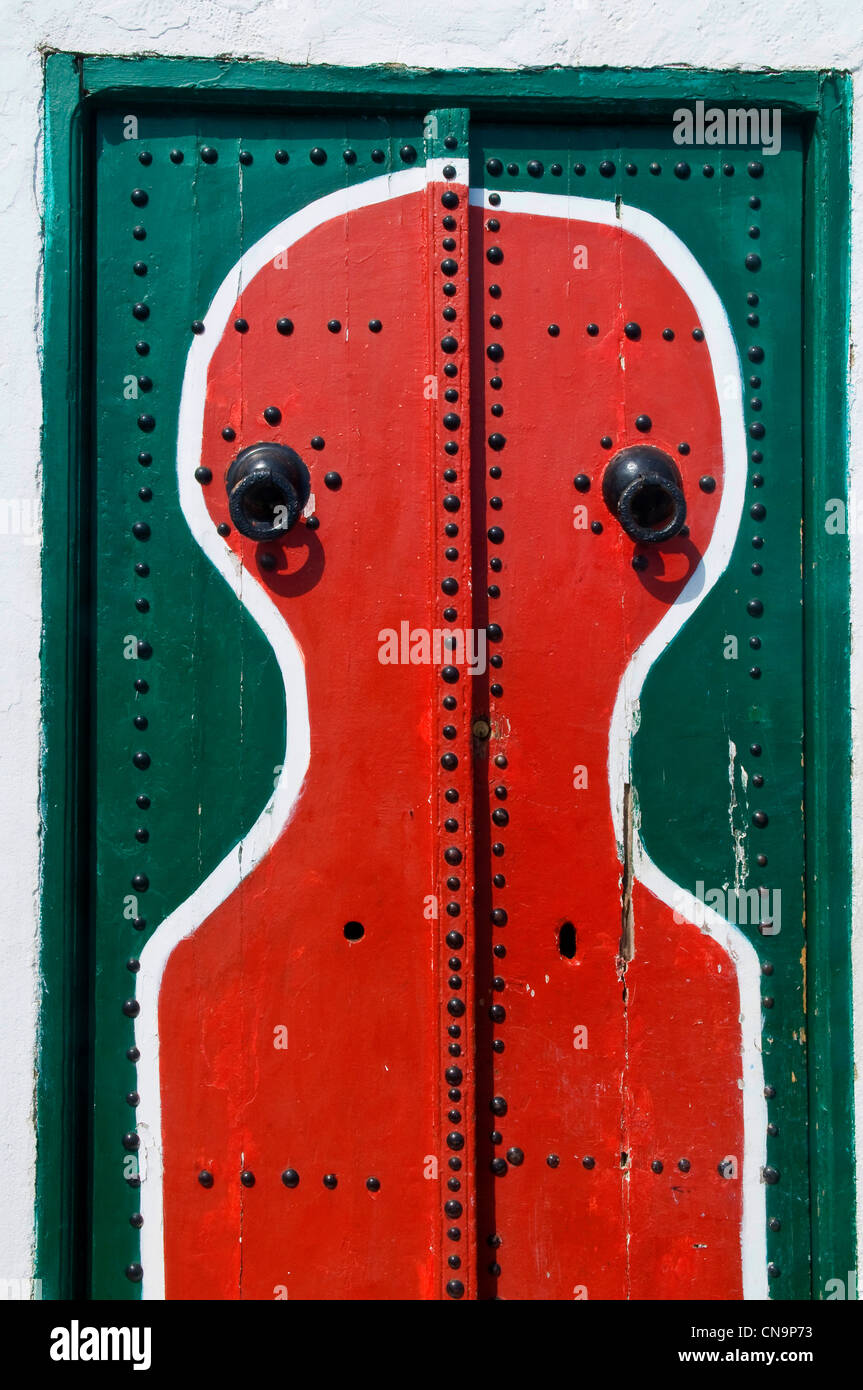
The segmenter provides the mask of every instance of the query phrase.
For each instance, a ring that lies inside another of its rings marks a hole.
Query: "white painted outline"
[[[176,945],[206,921],[266,855],[284,831],[297,804],[310,761],[310,734],[303,654],[296,639],[258,581],[245,571],[231,548],[218,537],[193,473],[200,461],[208,368],[241,290],[270,261],[324,223],[349,212],[421,191],[429,181],[441,181],[443,164],[455,164],[454,184],[467,182],[467,161],[440,159],[331,193],[284,219],[244,253],[220,285],[204,319],[205,331],[194,339],[187,357],[179,414],[177,461],[180,504],[193,536],[271,644],[283,678],[286,703],[286,743],[282,771],[272,795],[253,826],[188,899],[161,923],[142,950],[136,990],[139,1011],[134,1033],[139,1050],[137,1127],[140,1138],[142,1299],[157,1300],[165,1298],[158,1001],[165,966]],[[622,844],[622,785],[628,779],[632,737],[639,695],[647,672],[728,564],[742,509],[746,470],[746,449],[738,357],[724,307],[705,274],[683,243],[657,219],[639,210],[603,201],[533,193],[500,195],[507,210],[622,227],[645,241],[675,274],[688,295],[707,334],[718,389],[725,468],[724,486],[713,537],[700,565],[662,620],[633,656],[621,682],[610,729],[609,772],[615,835]],[[765,1204],[760,1168],[766,1159],[766,1107],[760,1049],[760,975],[756,952],[744,935],[709,909],[704,910],[704,930],[721,944],[734,962],[740,989],[743,1048],[744,1133],[742,1250],[744,1298],[767,1298]],[[695,899],[684,895],[648,858],[638,833],[634,848],[634,875],[667,906],[695,910]],[[735,399],[728,401],[719,386],[720,362],[735,385]],[[470,190],[471,204],[491,207],[482,190]]]
[[[633,655],[621,680],[610,725],[608,770],[613,824],[621,860],[623,844],[623,786],[631,780],[631,750],[643,685],[649,671],[727,567],[737,535],[745,497],[747,454],[740,362],[731,327],[719,295],[689,248],[664,224],[646,212],[625,204],[601,203],[587,198],[531,193],[504,193],[494,210],[485,192],[471,189],[471,202],[490,210],[516,212],[619,227],[643,241],[671,271],[691,301],[710,351],[720,415],[724,470],[723,490],[712,537],[701,561],[676,600]],[[744,1144],[742,1175],[741,1253],[744,1300],[768,1300],[765,1190],[761,1174],[766,1161],[767,1116],[761,1047],[762,1020],[759,959],[753,945],[739,929],[674,884],[649,858],[637,824],[633,847],[633,874],[655,897],[696,924],[728,953],[737,974],[740,1002]],[[727,391],[733,381],[734,395]]]

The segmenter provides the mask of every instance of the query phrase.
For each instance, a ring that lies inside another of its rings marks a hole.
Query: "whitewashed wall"
[[[0,499],[15,503],[0,539],[0,593],[4,601],[0,655],[0,1207],[0,1279],[28,1277],[32,1262],[34,1171],[33,1093],[37,1000],[37,953],[40,558],[33,534],[33,505],[39,491],[40,381],[39,376],[41,49],[90,53],[206,56],[228,54],[297,63],[504,67],[541,64],[639,66],[688,65],[755,69],[841,67],[859,74],[863,53],[863,6],[841,0],[616,0],[500,0],[464,8],[405,0],[96,0],[78,6],[69,0],[7,0],[0,13],[0,206],[5,224],[0,235],[0,378],[4,447],[0,453]],[[863,933],[859,916],[863,883],[863,776],[856,777],[854,811],[858,867],[855,908],[856,1015],[858,1022],[858,1075],[863,1076]],[[863,534],[852,537],[855,629],[854,691],[863,687]],[[859,366],[852,379],[852,471],[858,506],[863,507],[863,393]],[[854,201],[853,331],[863,323],[863,196],[858,175]],[[857,763],[863,749],[863,701],[853,715]],[[857,109],[855,169],[863,156],[863,122]],[[48,529],[45,562],[51,564],[54,539]]]

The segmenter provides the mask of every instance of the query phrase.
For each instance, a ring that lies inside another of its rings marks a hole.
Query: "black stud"
[[[122,1006],[122,1011],[125,1016],[132,1018],[137,1017],[140,1011],[140,1006],[136,999],[127,999]]]
[[[291,319],[284,317],[278,320],[276,324],[277,331],[284,336],[290,336],[294,330],[294,325]]]
[[[341,322],[335,318],[328,321],[327,326],[328,331],[334,334],[340,333],[341,327]]]
[[[125,1268],[125,1275],[132,1283],[140,1283],[143,1277],[143,1267],[138,1263],[132,1263]],[[139,1178],[138,1185],[141,1182]]]
[[[506,1017],[506,1012],[504,1007],[499,1004],[494,1004],[489,1009],[489,1016],[492,1021],[498,1023],[503,1022]]]
[[[629,322],[625,325],[624,330],[625,336],[629,339],[635,341],[641,338],[641,329],[639,324],[635,322]]]
[[[131,192],[131,202],[137,207],[142,207],[147,205],[149,200],[148,195],[144,190],[136,188]]]
[[[595,1168],[596,1161],[594,1157],[590,1156],[585,1156],[582,1160],[582,1164],[584,1168],[589,1170]]]
[[[637,417],[635,421],[635,427],[641,432],[649,432],[652,427],[652,421],[650,416],[643,414]]]
[[[494,433],[489,436],[488,441],[489,447],[495,451],[500,451],[505,447],[506,439],[501,433]]]
[[[662,332],[662,336],[664,340],[669,341],[674,340],[675,335],[673,330],[669,328],[665,328]]]
[[[776,1185],[780,1180],[780,1172],[775,1167],[767,1166],[762,1169],[762,1175],[764,1182],[768,1185]]]
[[[756,271],[760,269],[762,263],[760,256],[755,253],[748,253],[745,259],[745,267],[751,271]]]
[[[200,152],[202,161],[207,164],[214,164],[218,159],[218,153],[216,149],[205,145]]]
[[[376,1177],[370,1176],[366,1181],[367,1190],[371,1192],[379,1192],[381,1185],[380,1180]]]
[[[613,161],[609,160],[603,160],[599,166],[599,172],[604,177],[612,177],[615,172],[615,165]]]
[[[191,325],[191,330],[193,334],[198,335],[203,334],[205,330],[205,326],[202,320],[194,320]]]
[[[273,426],[277,425],[281,422],[282,416],[281,412],[278,407],[272,406],[267,406],[263,412],[263,418],[269,425]]]
[[[510,1165],[518,1167],[522,1165],[524,1161],[524,1153],[519,1147],[512,1147],[507,1152],[506,1157]]]
[[[486,252],[486,256],[489,262],[496,265],[501,263],[504,257],[503,252],[498,246],[492,246]]]
[[[465,1287],[461,1280],[449,1280],[446,1285],[447,1295],[455,1299],[461,1299],[465,1291]]]
[[[715,490],[716,484],[715,478],[709,475],[704,475],[699,480],[699,488],[706,493],[711,493]]]
[[[661,1160],[656,1159],[651,1162],[651,1168],[653,1172],[658,1174],[663,1171],[663,1164]]]
[[[762,811],[757,811],[753,814],[752,819],[753,825],[759,828],[763,828],[767,826],[768,822],[768,817],[766,813]]]
[[[494,544],[501,544],[504,538],[504,532],[502,528],[498,526],[493,526],[487,531],[488,539]]]
[[[336,491],[340,489],[342,485],[342,477],[337,471],[330,471],[325,474],[324,479],[325,486],[330,490]]]
[[[146,230],[142,225],[138,225],[133,228],[132,234],[135,240],[142,240],[146,239]]]
[[[139,302],[133,305],[132,310],[133,317],[140,321],[146,321],[149,317],[150,311],[148,306],[145,303]]]
[[[496,1176],[504,1176],[508,1170],[508,1166],[506,1162],[503,1158],[496,1157],[490,1161],[490,1171]]]
[[[330,1173],[323,1176],[323,1184],[327,1189],[332,1190],[336,1188],[338,1183],[337,1175]]]
[[[198,482],[202,484],[209,484],[212,480],[212,472],[208,467],[201,465],[195,471],[195,477]]]
[[[691,1169],[691,1162],[688,1158],[683,1158],[678,1161],[678,1169],[682,1172],[689,1172]]]
[[[300,1180],[298,1172],[291,1168],[286,1168],[281,1175],[281,1181],[286,1187],[292,1189],[297,1187]]]
[[[446,190],[441,196],[441,204],[446,208],[453,209],[459,206],[459,197],[453,190]]]

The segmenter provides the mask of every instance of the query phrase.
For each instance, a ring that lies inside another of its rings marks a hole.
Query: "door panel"
[[[802,866],[799,320],[801,153],[792,129],[779,156],[748,168],[742,151],[711,151],[685,172],[664,130],[471,126],[462,111],[407,119],[179,117],[154,110],[133,140],[112,114],[98,128],[96,434],[99,475],[96,576],[97,881],[94,1015],[94,1294],[105,1297],[653,1299],[806,1296],[808,1247]]]

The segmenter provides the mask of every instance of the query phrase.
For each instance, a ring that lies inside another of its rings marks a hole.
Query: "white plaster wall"
[[[863,53],[863,8],[850,0],[543,0],[480,0],[473,8],[411,3],[405,0],[96,0],[82,6],[65,0],[0,0],[0,213],[0,392],[4,446],[0,454],[0,499],[19,503],[19,532],[32,530],[32,507],[39,490],[39,356],[41,47],[89,53],[207,56],[229,54],[289,62],[514,67],[539,64],[640,66],[683,65],[754,68],[841,67],[859,74]],[[0,592],[5,606],[0,663],[0,1279],[29,1276],[32,1258],[34,1166],[33,1089],[37,988],[38,803],[40,578],[38,549],[31,534],[0,534]],[[853,689],[863,682],[863,534],[852,537],[855,645]],[[858,503],[863,508],[863,392],[859,368],[852,379],[852,475]],[[863,861],[856,882],[855,943],[858,1064],[863,1051],[863,930],[860,919]],[[863,196],[858,176],[854,200],[854,326],[863,322],[860,252],[863,241]],[[857,774],[853,800],[858,857],[863,839],[863,776]],[[863,749],[863,701],[854,714],[855,751]],[[863,157],[863,122],[856,111],[855,169]],[[46,561],[51,564],[53,539],[49,528]]]

